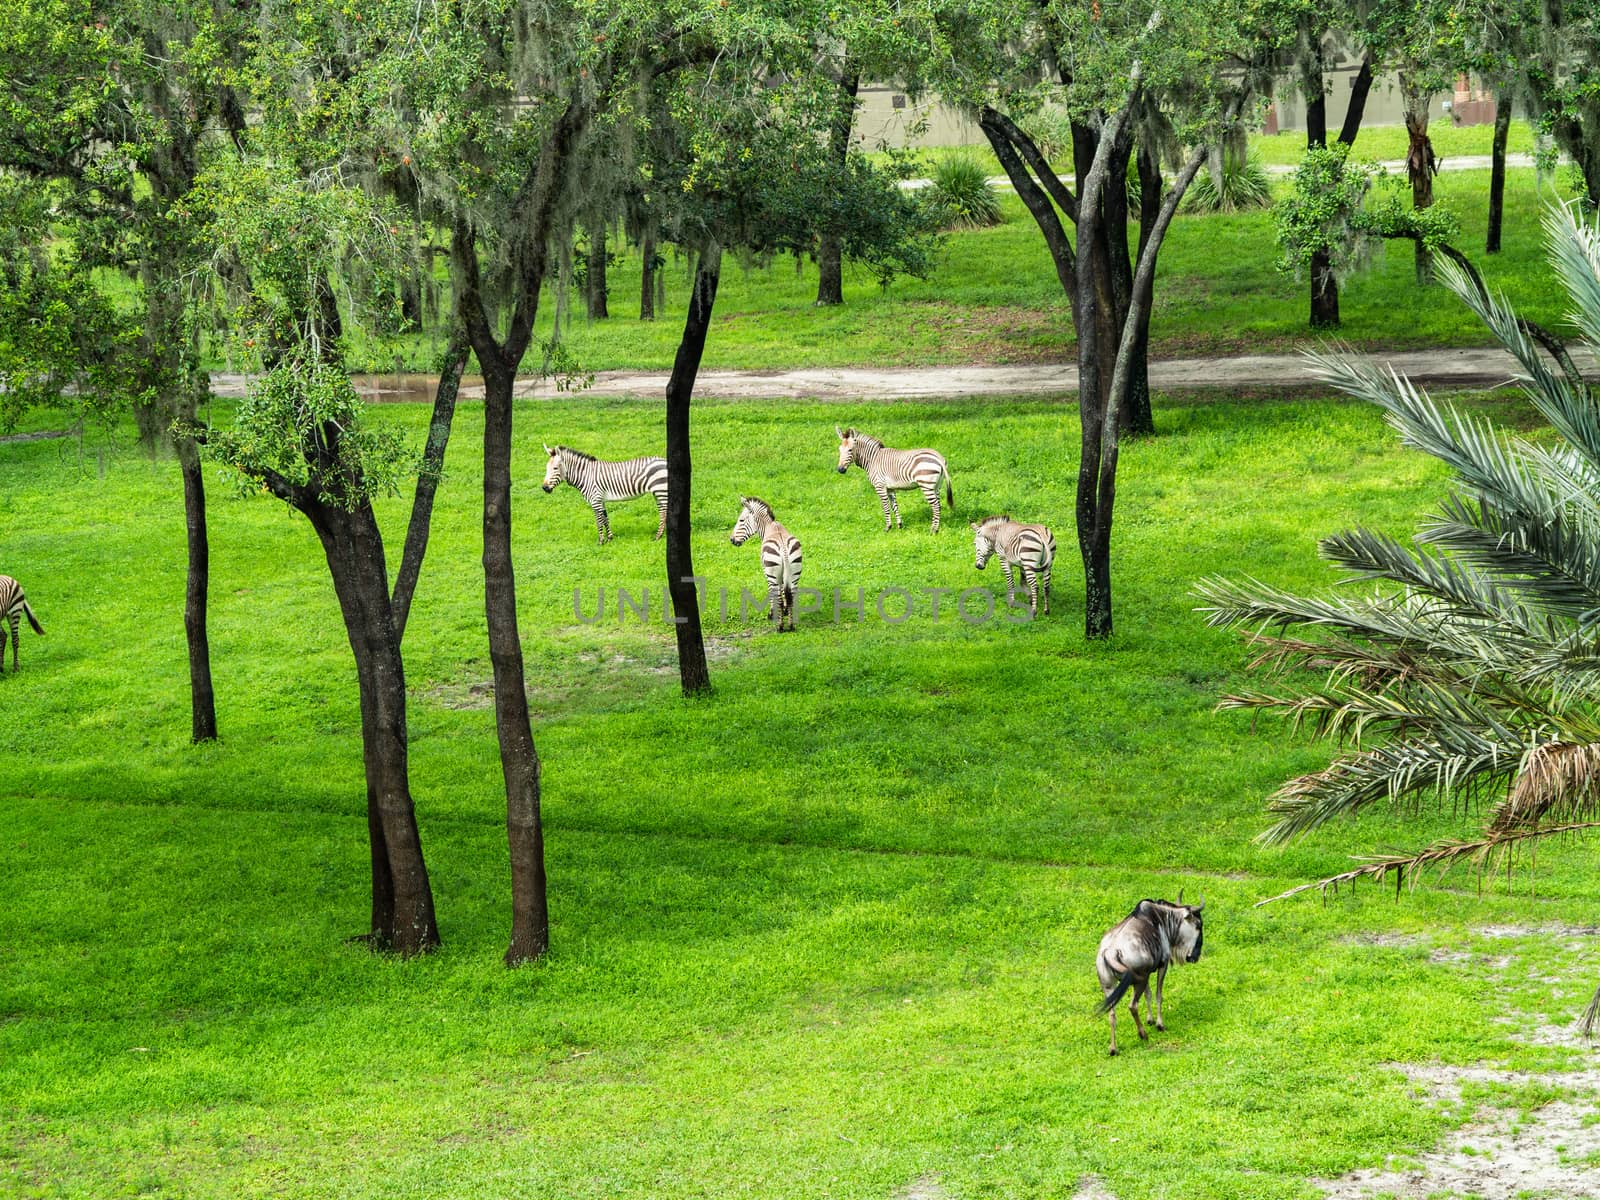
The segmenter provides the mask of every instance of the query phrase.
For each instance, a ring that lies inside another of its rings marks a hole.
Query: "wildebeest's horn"
[[[1183,902],[1183,893],[1184,889],[1180,887],[1178,894],[1177,902],[1176,903],[1181,906]]]
[[[1193,911],[1198,912],[1202,911],[1205,905],[1203,898],[1198,904],[1193,906]]]

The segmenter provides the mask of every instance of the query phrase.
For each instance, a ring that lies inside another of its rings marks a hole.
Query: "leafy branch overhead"
[[[1295,596],[1256,581],[1204,580],[1197,586],[1209,624],[1243,629],[1260,668],[1308,668],[1323,673],[1322,684],[1285,690],[1228,695],[1220,707],[1278,714],[1345,747],[1328,767],[1287,781],[1267,802],[1276,820],[1260,837],[1266,844],[1282,843],[1377,803],[1456,806],[1475,797],[1493,801],[1479,833],[1381,857],[1307,887],[1329,888],[1358,878],[1410,877],[1463,862],[1511,868],[1523,847],[1600,829],[1600,405],[1561,345],[1516,314],[1453,257],[1438,272],[1517,360],[1519,383],[1559,437],[1555,445],[1513,436],[1481,418],[1432,400],[1403,377],[1364,358],[1326,353],[1311,356],[1322,376],[1342,391],[1380,406],[1404,442],[1448,464],[1457,485],[1409,545],[1363,528],[1323,539],[1319,549],[1360,591],[1316,597]],[[1591,350],[1600,348],[1600,231],[1569,206],[1550,211],[1545,223],[1552,264],[1573,305],[1573,322]]]

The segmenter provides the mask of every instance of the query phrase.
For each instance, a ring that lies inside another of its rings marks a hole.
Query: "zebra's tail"
[[[947,468],[945,472],[945,477],[947,496],[947,505],[952,511],[954,510],[953,489],[953,481]]]
[[[35,614],[24,598],[22,604],[23,612],[35,633],[40,635],[44,635],[45,631],[37,620]]]

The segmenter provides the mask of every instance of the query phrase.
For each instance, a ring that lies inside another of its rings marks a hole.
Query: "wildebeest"
[[[1109,1015],[1111,1032],[1110,1055],[1117,1055],[1115,1004],[1132,988],[1131,1012],[1141,1041],[1149,1038],[1138,1012],[1140,996],[1148,996],[1150,974],[1157,975],[1153,1009],[1155,1028],[1165,1031],[1162,1015],[1162,992],[1166,971],[1173,962],[1198,962],[1202,946],[1202,912],[1205,901],[1193,906],[1183,905],[1181,889],[1178,902],[1142,899],[1132,912],[1102,937],[1095,965],[1105,998],[1099,1010]]]

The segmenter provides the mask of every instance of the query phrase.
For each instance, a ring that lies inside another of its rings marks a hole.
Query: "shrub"
[[[1002,222],[999,198],[988,181],[983,165],[970,155],[960,154],[943,158],[935,164],[930,184],[925,193],[925,200],[939,225],[945,228],[970,228],[992,226]]]
[[[1221,174],[1221,188],[1219,192],[1210,172],[1203,169],[1196,175],[1187,192],[1186,203],[1190,211],[1202,213],[1234,212],[1265,208],[1271,204],[1271,191],[1269,178],[1259,158],[1252,154],[1241,160],[1229,161],[1225,158]]]

